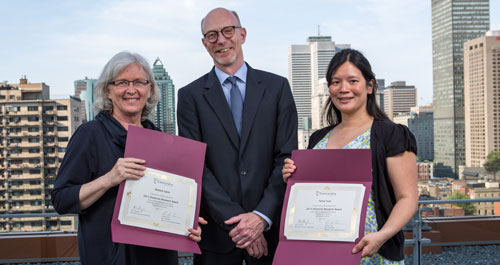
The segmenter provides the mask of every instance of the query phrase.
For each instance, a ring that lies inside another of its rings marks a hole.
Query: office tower
[[[376,96],[376,101],[381,110],[384,110],[384,97],[383,92],[385,89],[385,79],[376,79],[378,85],[378,89],[375,96]]]
[[[465,139],[463,67],[463,46],[466,41],[482,36],[489,29],[489,0],[432,0],[432,36],[433,58],[433,87],[434,121],[435,177],[456,177],[459,165],[465,165]]]
[[[410,108],[417,106],[417,94],[415,86],[407,86],[405,81],[398,81],[390,83],[391,85],[383,89],[381,93],[383,93],[383,102],[384,111],[391,121],[395,115],[400,114],[406,114],[410,112]]]
[[[298,129],[305,129],[311,125],[311,99],[312,89],[316,87],[320,79],[325,77],[327,68],[330,61],[336,51],[350,47],[350,45],[344,44],[336,44],[332,42],[330,36],[312,36],[307,38],[306,44],[296,45],[291,45],[289,48],[288,61],[289,59],[289,79],[297,108],[298,116]]]
[[[327,125],[323,115],[325,106],[330,99],[329,89],[327,83],[326,78],[321,78],[316,84],[312,91],[311,100],[311,128],[315,130],[325,127]]]
[[[465,141],[466,167],[482,167],[488,155],[491,151],[500,151],[500,31],[490,31],[484,36],[465,42],[464,47],[464,85],[465,119]]]
[[[433,105],[429,103],[429,105],[411,108],[411,118],[408,119],[408,127],[415,137],[417,142],[418,157],[420,161],[426,161],[424,160],[433,161],[434,159],[434,151],[433,110]]]
[[[162,62],[157,58],[154,63],[152,69],[155,80],[160,90],[160,100],[153,113],[153,121],[157,127],[158,127],[164,132],[172,134],[176,134],[176,127],[175,104],[175,90],[174,85],[172,80],[166,71]]]
[[[89,121],[93,120],[97,113],[94,113],[93,106],[96,100],[96,96],[94,90],[95,84],[96,86],[97,79],[89,79],[87,76],[83,79],[74,81],[75,91],[75,97],[81,98],[81,118],[82,122]]]
[[[60,163],[65,153],[69,139],[72,134],[81,123],[80,114],[80,100],[74,96],[69,99],[49,100],[49,87],[44,83],[29,83],[24,76],[18,84],[0,83],[0,232],[29,231],[58,230],[72,230],[76,229],[74,217],[27,217],[5,218],[6,214],[54,213],[50,196]]]

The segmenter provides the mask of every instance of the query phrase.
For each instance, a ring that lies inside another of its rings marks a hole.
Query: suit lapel
[[[240,140],[236,129],[232,115],[218,79],[213,68],[212,71],[208,74],[208,78],[205,86],[206,90],[204,95],[209,104],[212,108],[216,114],[218,118],[235,147],[239,149],[239,144]]]
[[[249,137],[256,114],[263,96],[265,90],[259,77],[254,69],[247,64],[248,69],[247,74],[246,87],[245,100],[243,108],[242,127],[240,148],[240,152],[243,151]]]

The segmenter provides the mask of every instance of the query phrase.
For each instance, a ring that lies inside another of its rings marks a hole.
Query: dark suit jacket
[[[178,95],[178,117],[179,135],[207,143],[207,149],[203,180],[201,215],[210,223],[203,227],[203,235],[200,244],[201,248],[212,251],[222,253],[231,251],[235,246],[228,234],[232,227],[225,225],[224,221],[234,216],[256,210],[270,218],[273,222],[271,230],[264,233],[271,249],[278,239],[279,223],[285,188],[281,172],[284,159],[290,156],[292,150],[297,148],[297,112],[289,84],[285,78],[271,73],[253,69],[248,65],[245,100],[243,108],[241,139],[238,135],[231,112],[214,69],[205,75],[179,90]]]

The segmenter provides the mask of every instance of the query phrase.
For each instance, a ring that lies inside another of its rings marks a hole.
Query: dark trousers
[[[219,253],[207,251],[202,249],[202,255],[194,254],[194,265],[242,265],[244,260],[246,265],[271,265],[274,257],[275,249],[269,249],[268,256],[263,256],[259,259],[256,259],[248,255],[248,251],[238,248],[234,248],[231,252],[227,253]]]

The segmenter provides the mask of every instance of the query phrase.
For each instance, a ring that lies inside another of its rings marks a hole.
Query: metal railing
[[[422,209],[421,205],[436,204],[445,204],[468,203],[491,202],[500,202],[500,198],[492,198],[486,199],[471,199],[449,200],[423,200],[418,202],[419,206],[417,212],[412,219],[408,225],[412,228],[413,238],[405,240],[405,247],[413,247],[413,252],[412,257],[413,265],[418,265],[422,264],[422,246],[447,246],[470,245],[495,244],[500,244],[500,240],[476,241],[441,242],[433,242],[428,238],[423,237],[422,232],[423,228],[429,228],[425,226],[426,221],[422,217]],[[444,219],[448,217],[443,217],[441,218],[435,218],[438,219]],[[478,216],[477,217],[483,218],[486,216]],[[500,223],[500,216],[498,220]],[[470,218],[475,218],[477,216],[472,217]],[[493,216],[489,216],[490,218]]]
[[[491,198],[487,199],[446,200],[427,200],[419,201],[418,211],[408,225],[413,233],[413,238],[405,240],[405,248],[413,248],[412,260],[414,265],[418,265],[423,264],[422,257],[422,247],[427,246],[446,246],[469,245],[494,244],[500,244],[500,240],[474,241],[433,242],[428,238],[424,238],[422,231],[430,228],[428,225],[430,218],[422,218],[422,205],[437,204],[471,203],[488,202],[500,202],[500,198]],[[70,235],[76,237],[76,231],[42,231],[38,232],[16,232],[0,233],[0,239],[27,237],[53,237],[66,236]],[[76,256],[73,257],[30,258],[10,260],[0,258],[0,264],[12,262],[33,262],[76,261],[80,258]],[[56,213],[33,213],[29,214],[1,214],[0,219],[39,217],[47,218],[54,217],[72,217],[76,215],[60,215]],[[461,218],[474,219],[478,219],[482,218],[500,222],[500,216],[467,216]],[[190,257],[192,254],[179,252],[179,259]],[[440,217],[438,218],[431,218],[435,220],[449,220],[451,217]]]

